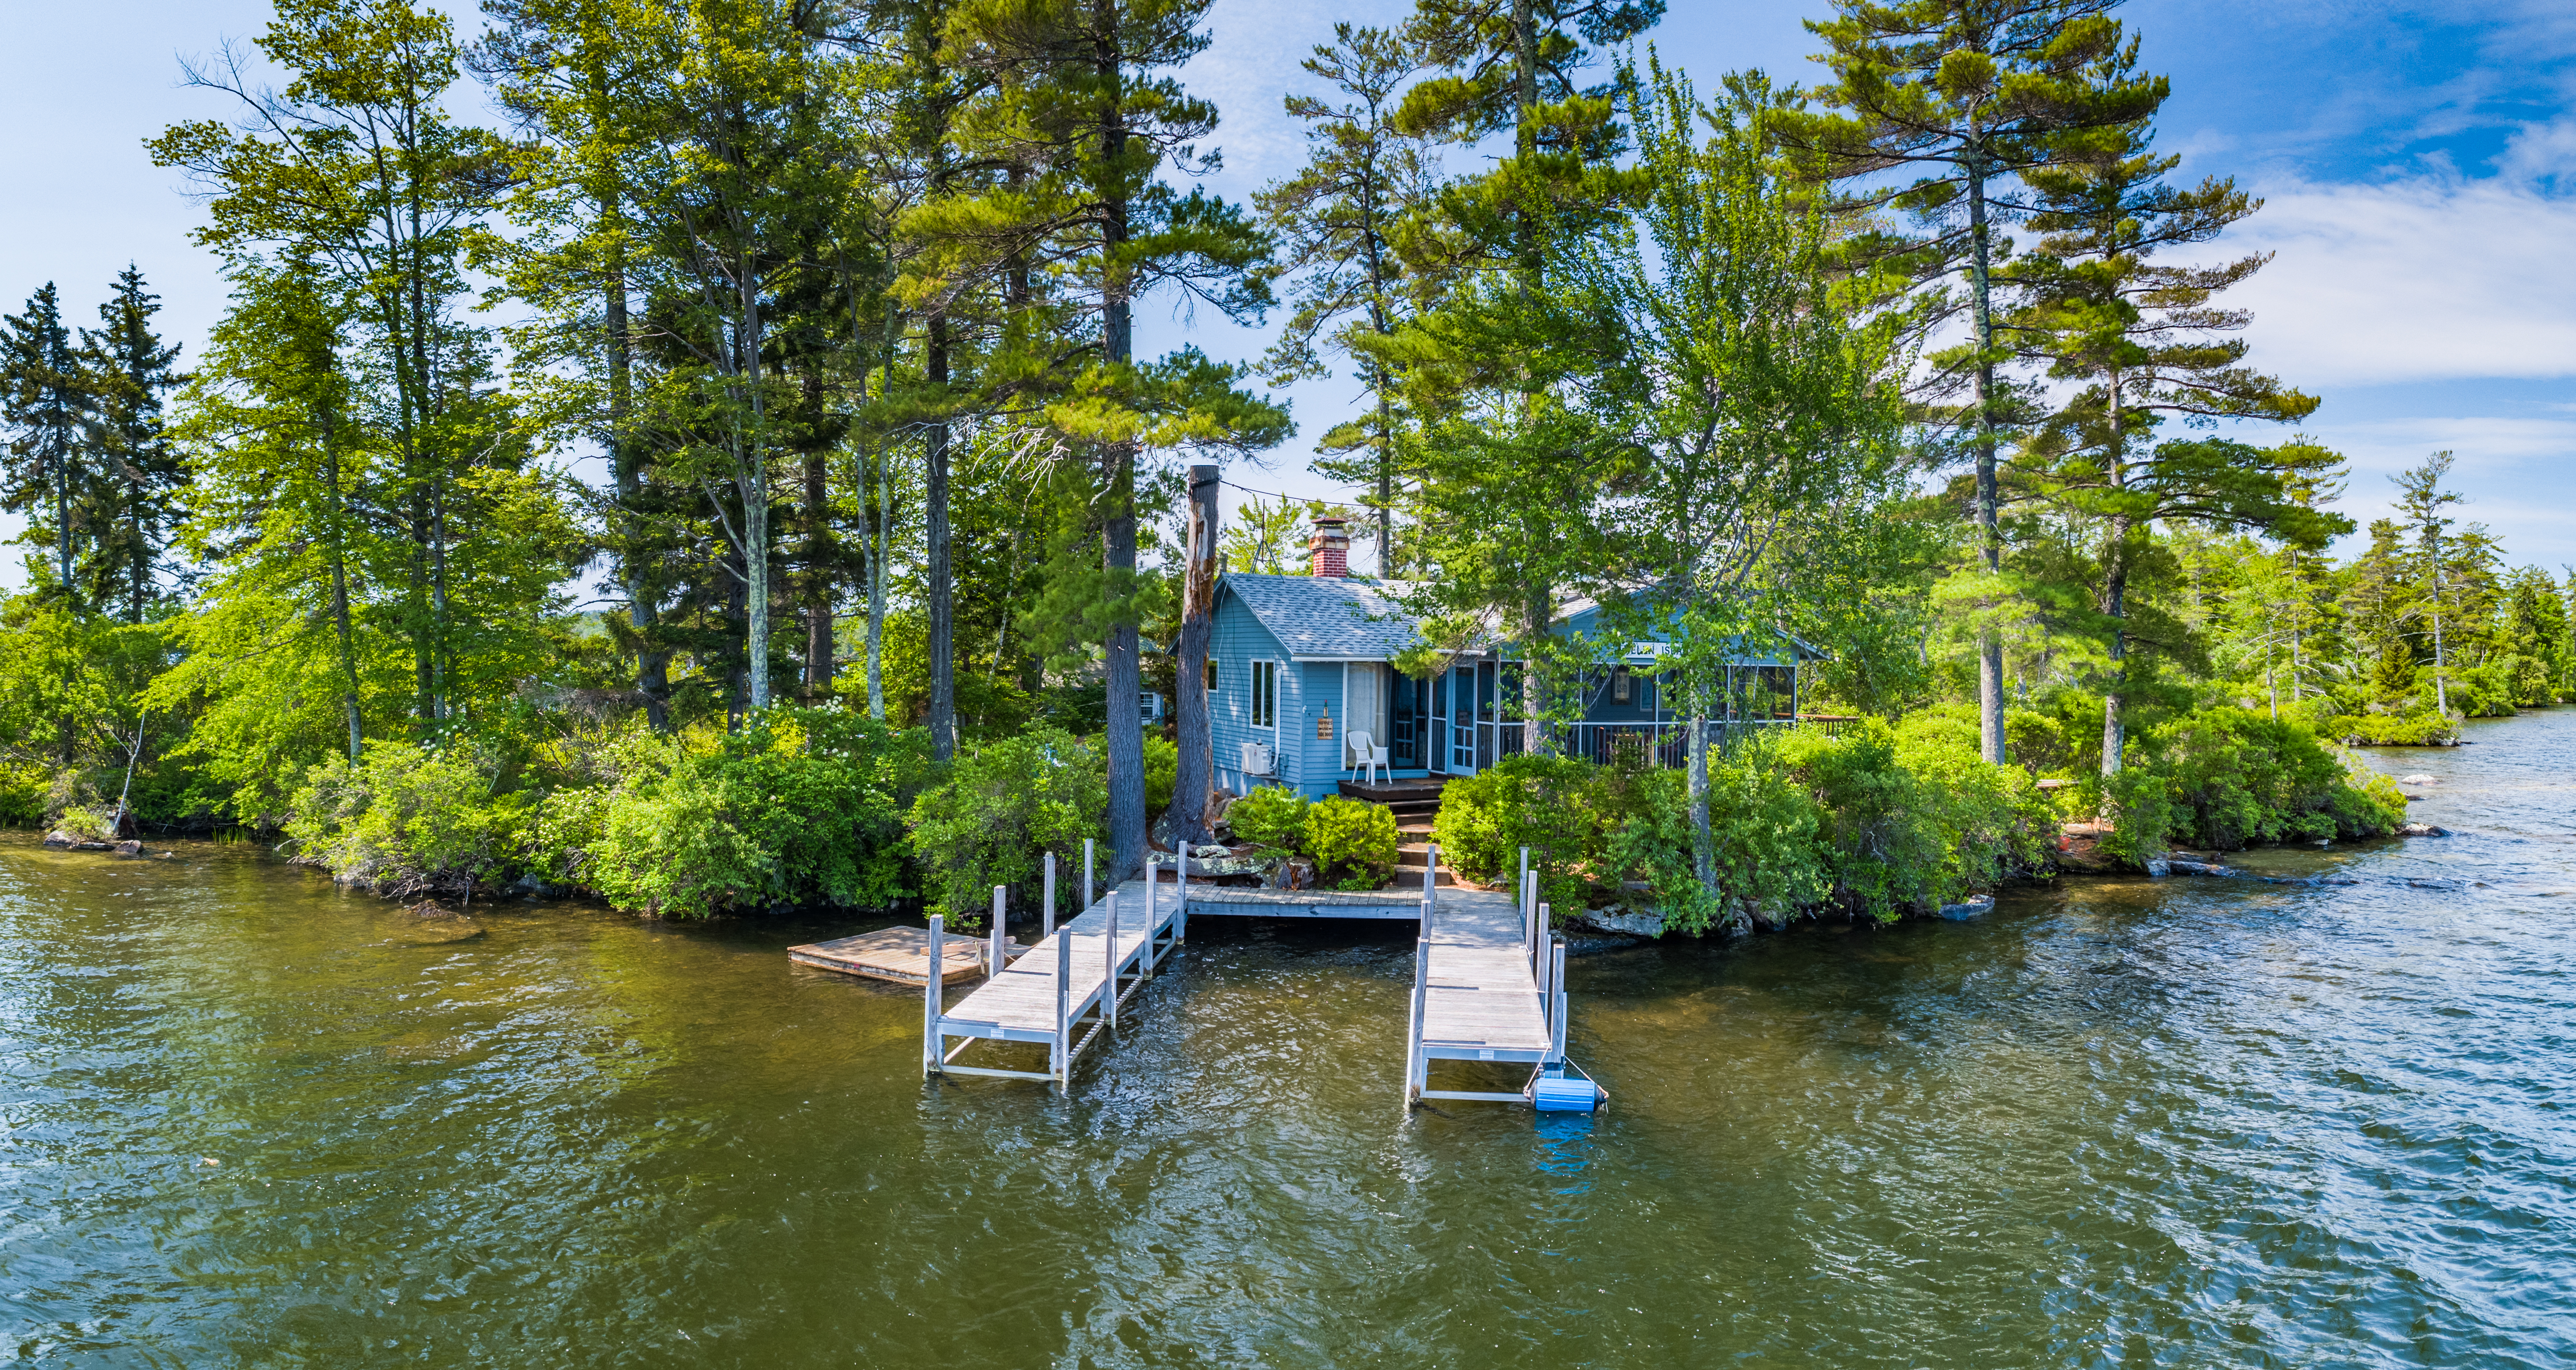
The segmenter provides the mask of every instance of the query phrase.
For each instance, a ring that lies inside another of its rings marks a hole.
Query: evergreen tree
[[[2391,478],[2399,489],[2398,507],[2403,517],[2403,526],[2416,536],[2422,576],[2420,611],[2428,624],[2431,642],[2436,711],[2449,715],[2447,633],[2456,633],[2462,620],[2454,610],[2455,577],[2444,539],[2455,521],[2442,512],[2465,498],[2459,492],[2441,487],[2453,464],[2452,453],[2444,451]]]
[[[2152,124],[2143,120],[2064,139],[2067,150],[2053,164],[2026,169],[2030,226],[2043,234],[2034,252],[2010,273],[2028,297],[2003,328],[2007,346],[2048,365],[2048,376],[2078,388],[2024,443],[2025,467],[2039,497],[2103,525],[2102,602],[2110,622],[2101,763],[2107,776],[2121,768],[2129,640],[2122,622],[2134,543],[2159,519],[2204,518],[2262,530],[2312,550],[2352,525],[2288,497],[2285,475],[2311,479],[2340,459],[2308,443],[2268,450],[2237,444],[2190,444],[2145,450],[2156,428],[2172,417],[2203,425],[2220,419],[2294,421],[2314,411],[2318,401],[2242,367],[2248,313],[2213,305],[2214,297],[2261,268],[2263,253],[2208,267],[2160,263],[2162,250],[2207,242],[2260,207],[2230,181],[2213,179],[2186,191],[2163,180],[2178,159],[2152,153]],[[2090,75],[2103,84],[2135,83],[2133,45],[2104,55]],[[2259,463],[2242,470],[2210,465],[2212,460]]]
[[[282,91],[256,86],[235,52],[214,66],[188,69],[191,83],[231,96],[245,113],[248,132],[210,121],[173,126],[148,145],[158,165],[185,169],[210,194],[209,223],[196,237],[240,268],[271,248],[327,268],[335,277],[323,293],[362,303],[352,321],[388,382],[389,435],[400,455],[392,502],[410,547],[403,618],[412,649],[418,719],[433,728],[451,714],[464,628],[455,616],[453,549],[471,531],[459,516],[473,504],[469,474],[494,448],[487,380],[488,346],[482,330],[459,321],[467,238],[491,207],[497,168],[490,138],[449,114],[446,96],[461,72],[450,20],[404,0],[281,0],[257,47],[292,77]]]
[[[34,513],[21,539],[39,544],[53,543],[52,588],[78,612],[81,604],[75,570],[80,550],[95,542],[95,530],[84,527],[81,498],[95,478],[86,437],[91,421],[88,381],[62,319],[55,285],[49,281],[30,297],[24,313],[0,320],[0,419],[15,433],[8,445],[6,508]]]
[[[1448,186],[1440,199],[1444,232],[1412,234],[1405,254],[1446,302],[1371,350],[1403,378],[1408,402],[1424,417],[1418,435],[1424,563],[1440,567],[1427,607],[1492,618],[1525,650],[1517,689],[1524,750],[1545,750],[1557,645],[1552,628],[1560,586],[1601,563],[1590,533],[1608,471],[1600,434],[1573,396],[1597,332],[1566,309],[1572,294],[1549,295],[1548,271],[1572,258],[1587,235],[1609,231],[1642,182],[1614,164],[1623,147],[1611,85],[1577,85],[1597,46],[1633,39],[1662,17],[1660,0],[1427,0],[1408,31],[1443,71],[1408,89],[1395,120],[1396,129],[1470,143],[1508,129],[1513,151],[1487,171]]]
[[[1728,707],[1728,665],[1750,644],[1774,644],[1880,569],[1869,554],[1900,485],[1898,400],[1886,329],[1857,324],[1823,264],[1827,228],[1800,190],[1778,178],[1766,154],[1778,105],[1760,76],[1738,78],[1726,104],[1703,105],[1690,83],[1655,66],[1645,79],[1626,73],[1644,188],[1631,231],[1594,240],[1561,274],[1584,298],[1574,311],[1608,321],[1586,390],[1605,436],[1622,450],[1597,589],[1612,600],[1612,643],[1670,635],[1666,666],[1690,717],[1689,766],[1695,865],[1704,888],[1717,897],[1708,794],[1708,719]]]
[[[81,360],[92,397],[99,451],[95,484],[97,553],[88,578],[92,602],[103,604],[123,595],[129,624],[141,624],[153,594],[154,579],[186,474],[176,452],[164,437],[163,397],[185,381],[174,367],[180,348],[163,342],[151,324],[160,298],[147,290],[141,273],[131,264],[118,276],[110,300],[100,306],[102,328],[81,330]]]
[[[1368,398],[1364,415],[1336,425],[1318,440],[1317,472],[1371,489],[1381,575],[1396,576],[1394,512],[1399,494],[1398,439],[1404,418],[1382,348],[1399,323],[1418,308],[1425,283],[1417,278],[1396,246],[1405,221],[1428,211],[1437,170],[1416,137],[1406,136],[1396,125],[1397,91],[1422,63],[1418,48],[1402,32],[1337,24],[1333,45],[1317,47],[1302,65],[1349,99],[1339,106],[1302,94],[1286,97],[1286,112],[1308,124],[1309,161],[1298,172],[1259,191],[1253,201],[1282,249],[1270,273],[1295,277],[1292,314],[1262,363],[1271,385],[1330,374],[1321,355],[1326,347],[1353,358]]]
[[[1985,573],[1999,576],[2003,559],[1997,464],[2009,398],[1999,369],[2010,355],[1999,343],[1996,269],[2007,248],[1996,229],[2028,207],[2014,179],[2062,163],[2086,148],[2088,135],[2148,120],[2167,94],[2164,79],[2135,77],[2125,56],[2135,48],[2108,13],[2119,0],[1837,0],[1837,17],[1807,24],[1828,46],[1820,57],[1835,79],[1811,93],[1828,111],[1789,124],[1783,136],[1815,176],[1852,187],[1835,206],[1855,219],[1901,213],[1917,227],[1911,234],[1884,227],[1855,235],[1845,246],[1851,260],[1888,267],[1920,283],[1912,318],[1925,331],[1966,317],[1968,343],[1937,354],[1924,395],[1938,401],[1968,390],[1967,402],[1950,412],[1972,446],[1975,515]],[[2000,764],[2004,757],[2002,644],[1992,639],[1980,644],[1980,727],[1985,759]]]
[[[1138,626],[1148,602],[1138,569],[1139,461],[1152,450],[1248,451],[1274,444],[1291,431],[1285,413],[1236,389],[1237,372],[1190,349],[1142,363],[1134,355],[1134,303],[1156,287],[1171,285],[1231,316],[1256,317],[1271,301],[1256,271],[1267,255],[1267,238],[1234,207],[1196,190],[1182,196],[1161,175],[1168,165],[1190,174],[1217,164],[1194,148],[1216,125],[1216,108],[1155,71],[1183,63],[1207,45],[1199,25],[1211,0],[962,0],[949,23],[943,62],[979,73],[986,89],[957,116],[960,155],[1021,173],[925,203],[907,226],[942,248],[920,268],[917,290],[936,295],[1024,260],[1045,261],[1075,314],[1062,334],[1008,340],[1039,355],[1000,356],[988,364],[1054,435],[1094,461],[1101,558],[1086,599],[1099,611],[1080,615],[1102,638],[1108,726],[1109,824],[1115,875],[1140,869],[1146,847]]]

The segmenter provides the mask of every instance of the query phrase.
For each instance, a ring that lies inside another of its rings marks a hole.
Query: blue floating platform
[[[1538,1112],[1593,1112],[1601,1101],[1602,1093],[1588,1077],[1576,1072],[1543,1074],[1534,1081],[1532,1093],[1533,1102]]]

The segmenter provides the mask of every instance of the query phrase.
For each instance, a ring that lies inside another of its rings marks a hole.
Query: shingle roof
[[[1228,574],[1222,582],[1282,644],[1292,658],[1386,660],[1420,638],[1413,619],[1390,595],[1410,589],[1409,584],[1363,578]]]

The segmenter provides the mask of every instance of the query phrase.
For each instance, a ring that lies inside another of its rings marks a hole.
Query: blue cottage
[[[1508,643],[1458,654],[1441,674],[1422,682],[1393,669],[1392,658],[1421,639],[1414,619],[1398,601],[1412,586],[1341,574],[1345,541],[1337,520],[1318,520],[1314,576],[1228,574],[1217,585],[1208,668],[1214,763],[1220,784],[1238,795],[1259,784],[1286,785],[1316,799],[1332,793],[1368,759],[1356,749],[1361,737],[1385,750],[1394,779],[1470,776],[1521,750],[1527,729],[1518,716],[1520,653]],[[1661,641],[1632,643],[1621,661],[1589,670],[1583,682],[1582,722],[1554,725],[1558,751],[1604,761],[1626,754],[1651,765],[1682,765],[1686,722],[1665,711],[1658,669]],[[1783,725],[1797,721],[1797,661],[1816,655],[1802,646],[1783,656],[1747,653],[1729,671],[1735,725]],[[1601,606],[1578,601],[1559,614],[1554,631],[1587,635],[1595,630]]]

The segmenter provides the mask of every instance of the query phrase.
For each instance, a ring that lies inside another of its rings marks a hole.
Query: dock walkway
[[[936,986],[926,991],[924,1072],[1068,1081],[1072,1064],[1104,1029],[1115,1026],[1118,1009],[1186,934],[1183,886],[1133,879],[1110,889],[1079,915],[1058,925],[950,1009]],[[1046,1044],[1050,1050],[1046,1072],[955,1063],[980,1040]],[[934,918],[931,936],[935,947],[944,935]]]
[[[1116,1023],[1120,1007],[1185,939],[1190,916],[1407,917],[1421,920],[1407,1036],[1405,1098],[1517,1102],[1580,1085],[1586,1104],[1602,1095],[1565,1057],[1564,942],[1548,931],[1548,910],[1537,901],[1536,878],[1524,873],[1517,901],[1509,893],[1434,886],[1415,892],[1258,891],[1172,883],[1149,866],[1146,879],[1123,882],[1027,949],[1007,948],[997,933],[984,963],[1004,966],[952,1008],[938,985],[926,986],[923,1072],[1046,1080],[1068,1087],[1074,1061]],[[1432,1089],[1429,1070],[1435,1060],[1531,1065],[1531,1082],[1516,1092]],[[1049,1048],[1045,1071],[959,1062],[980,1041],[1041,1044]],[[939,956],[944,933],[934,917],[929,956]]]

